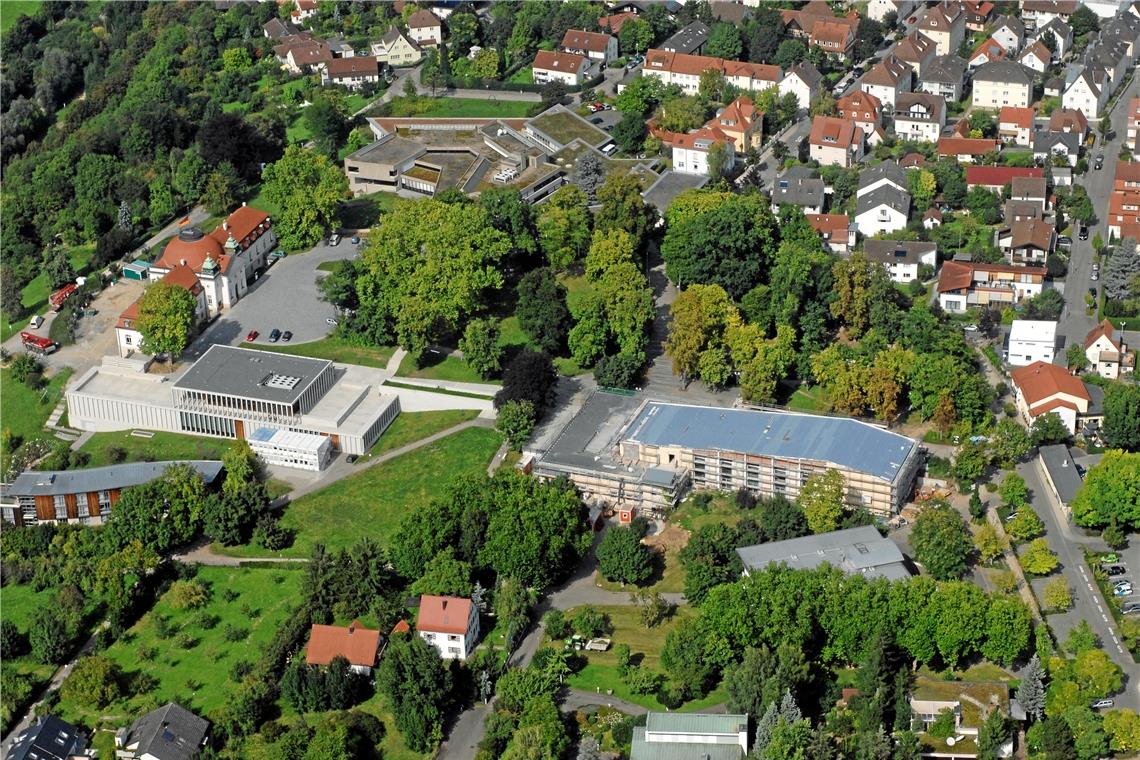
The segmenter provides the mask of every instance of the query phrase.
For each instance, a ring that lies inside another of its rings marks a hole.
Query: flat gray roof
[[[717,744],[705,743],[645,741],[646,728],[642,727],[635,727],[631,745],[630,760],[738,760],[743,757],[743,751],[739,744]]]
[[[646,468],[636,465],[630,466],[618,463],[614,456],[614,450],[620,441],[619,434],[643,400],[637,397],[600,391],[591,395],[583,406],[564,427],[540,458],[539,466],[544,464],[575,468],[594,472],[599,471],[636,481],[645,474]]]
[[[1039,447],[1042,461],[1057,491],[1063,505],[1068,506],[1079,491],[1083,482],[1079,472],[1068,447],[1063,444],[1056,444]]]
[[[747,569],[761,570],[773,563],[783,563],[795,569],[812,569],[827,563],[852,575],[895,580],[910,577],[902,553],[892,541],[882,537],[874,526],[862,526],[855,528],[739,548],[735,550]]]
[[[854,419],[785,412],[762,411],[686,405],[650,401],[629,426],[626,439],[649,445],[730,451],[765,456],[821,461],[871,475],[892,483],[899,477],[903,464],[916,451],[917,443],[912,439]]]
[[[211,346],[175,384],[174,388],[237,396],[272,402],[290,404],[297,400],[305,390],[333,362],[326,360],[215,344]]]
[[[670,169],[661,174],[659,178],[642,194],[646,201],[653,205],[662,213],[680,193],[686,190],[702,187],[709,181],[709,176],[681,173]]]
[[[389,136],[361,148],[346,157],[345,161],[353,161],[389,165],[397,165],[409,160],[420,157],[427,149],[424,145],[414,140],[394,135]]]
[[[140,462],[79,470],[57,471],[27,471],[20,474],[6,490],[10,496],[52,496],[118,489],[139,485],[161,477],[168,467],[177,464],[188,464],[199,472],[207,483],[212,482],[222,470],[222,462],[214,460],[191,460],[183,461]]]
[[[654,732],[710,734],[737,734],[748,729],[748,714],[680,713],[648,712],[645,729]]]

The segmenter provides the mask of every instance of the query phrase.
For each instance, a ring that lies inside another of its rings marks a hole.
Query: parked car
[[[327,324],[334,326],[338,325],[338,321],[335,319],[331,318],[327,318],[326,321]]]
[[[974,332],[978,331],[978,326],[975,324],[967,324],[963,326],[963,330],[969,332]]]
[[[251,330],[246,337],[246,342],[254,342],[258,337],[260,333],[256,330]]]
[[[1131,614],[1140,613],[1140,602],[1132,602],[1123,604],[1121,610],[1123,614]]]
[[[1090,280],[1093,281],[1098,281],[1099,277],[1098,272],[1094,271],[1091,273]]]
[[[281,331],[274,327],[269,335],[268,340],[273,343],[277,342],[281,336]]]
[[[1060,236],[1057,241],[1058,247],[1071,248],[1073,242],[1071,237],[1065,236]]]
[[[1083,241],[1088,240],[1089,236],[1089,232],[1087,227],[1083,227],[1079,233],[1078,238]]]
[[[1094,164],[1094,170],[1102,170],[1104,163],[1104,154],[1100,152],[1096,157]]]
[[[1114,706],[1114,700],[1110,699],[1102,699],[1093,703],[1092,708],[1095,709],[1099,709],[1110,708]]]
[[[1114,565],[1106,568],[1105,569],[1106,574],[1110,577],[1123,575],[1126,571],[1125,567],[1118,565]]]
[[[358,235],[353,235],[350,240],[352,244],[356,245],[360,244],[361,240],[360,236]]]
[[[1011,511],[1004,520],[1007,522],[1009,522],[1017,518],[1019,513],[1016,511]]]
[[[289,342],[293,336],[291,331],[285,330],[281,335],[281,340],[285,342]]]
[[[330,246],[336,246],[340,244],[341,237],[338,233],[334,233],[330,236],[329,243]]]
[[[1114,587],[1113,594],[1115,596],[1130,596],[1133,592],[1133,588],[1131,584]]]
[[[358,460],[359,456],[354,454],[346,456],[346,463],[350,464],[354,464]]]
[[[589,119],[589,123],[596,125],[599,125],[603,123],[603,118],[595,116]]]

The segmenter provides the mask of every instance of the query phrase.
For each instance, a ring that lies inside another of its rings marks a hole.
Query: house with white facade
[[[942,130],[946,123],[946,104],[943,96],[920,92],[901,94],[898,99],[893,118],[895,134],[898,138],[918,142],[937,142]]]
[[[1052,55],[1048,48],[1038,39],[1032,43],[1018,56],[1017,61],[1022,65],[1038,74],[1044,74],[1049,67],[1052,59]]]
[[[573,53],[584,56],[604,64],[616,59],[618,55],[618,39],[613,35],[602,33],[571,29],[566,31],[559,48],[564,52]]]
[[[465,660],[474,649],[479,637],[479,618],[478,609],[471,599],[447,596],[421,595],[416,625],[417,634],[438,650],[441,658]]]
[[[1038,417],[1051,412],[1058,415],[1071,433],[1075,434],[1081,422],[1098,416],[1098,410],[1091,408],[1091,396],[1085,384],[1066,369],[1051,363],[1038,361],[1015,369],[1010,373],[1011,383],[1015,391],[1015,400],[1018,411],[1025,424],[1031,426]]]
[[[882,23],[890,13],[895,13],[899,20],[907,18],[913,11],[915,7],[915,0],[869,0],[866,12],[866,17]]]
[[[911,199],[909,193],[890,187],[883,186],[859,196],[856,203],[855,223],[860,233],[866,237],[894,232],[905,229],[911,205]]]
[[[408,35],[414,43],[421,47],[436,47],[443,39],[443,32],[442,21],[428,9],[421,9],[412,14],[407,21]]]
[[[920,279],[921,267],[925,265],[930,267],[932,272],[937,264],[937,244],[932,242],[891,240],[873,240],[869,239],[864,242],[864,252],[868,260],[882,264],[893,282],[904,284]]]
[[[952,313],[964,313],[968,308],[976,306],[986,307],[991,306],[1015,305],[1025,299],[1042,293],[1046,272],[1044,267],[1016,267],[1004,264],[986,264],[967,262],[945,261],[939,274],[938,291],[939,304],[943,310]]]
[[[1006,353],[1008,362],[1011,366],[1018,367],[1026,366],[1036,361],[1052,363],[1055,355],[1057,322],[1038,320],[1014,320],[1009,331]]]
[[[1071,27],[1060,19],[1053,19],[1043,26],[1038,25],[1035,35],[1035,39],[1042,40],[1051,33],[1056,48],[1052,51],[1053,60],[1060,61],[1072,50],[1074,40]]]
[[[337,656],[347,659],[351,671],[364,675],[370,675],[378,660],[381,637],[380,631],[366,628],[357,619],[347,626],[340,626],[317,624],[312,625],[308,644],[306,648],[306,664],[327,667]]]
[[[1025,39],[1025,27],[1022,21],[1016,17],[1004,16],[996,21],[990,31],[990,37],[1000,43],[1005,50],[1013,52],[1019,51]]]
[[[715,165],[709,158],[717,151],[722,151],[724,160],[720,170],[726,172],[735,167],[735,147],[732,139],[717,127],[704,126],[694,132],[675,135],[671,143],[674,170],[685,174],[711,175]]]
[[[560,82],[568,86],[580,85],[588,76],[591,69],[590,59],[584,56],[573,53],[539,50],[532,64],[532,76],[535,84],[545,84],[551,82]]]
[[[775,180],[770,192],[772,212],[777,214],[781,205],[792,205],[801,208],[805,214],[821,214],[825,204],[826,184],[809,167],[797,166],[789,169]]]
[[[823,165],[836,165],[847,168],[859,162],[863,156],[864,146],[864,131],[850,120],[820,115],[814,118],[809,139],[809,153],[811,158]]]
[[[839,118],[850,120],[862,130],[867,139],[868,143],[877,144],[877,139],[882,130],[883,105],[875,95],[861,90],[853,90],[850,94],[840,97],[836,102],[836,112]]]
[[[1111,95],[1110,84],[1105,72],[1101,69],[1092,67],[1086,67],[1066,85],[1062,98],[1062,106],[1066,109],[1080,110],[1087,119],[1099,119]]]
[[[380,78],[379,64],[375,58],[368,56],[335,58],[320,66],[321,80],[322,85],[332,84],[343,86],[350,90],[359,90],[379,82]]]
[[[1074,132],[1053,132],[1039,129],[1034,131],[1031,141],[1035,161],[1043,162],[1047,160],[1052,161],[1057,157],[1064,158],[1070,167],[1075,167],[1079,159],[1081,140],[1079,134]]]
[[[1115,329],[1110,319],[1107,318],[1088,333],[1084,342],[1085,354],[1090,370],[1105,378],[1116,379],[1124,374],[1131,374],[1135,368],[1135,353],[1129,351],[1123,337],[1123,332]]]
[[[916,79],[921,79],[923,70],[937,54],[935,43],[917,30],[900,39],[895,46],[893,53],[896,57],[911,68],[915,75]]]
[[[912,89],[914,74],[911,68],[893,55],[889,55],[865,74],[860,83],[860,89],[878,98],[885,108],[893,109],[899,95]]]
[[[1051,223],[1038,218],[1016,220],[997,230],[997,241],[999,250],[1007,257],[1011,264],[1044,265],[1055,247],[1057,237],[1055,229]]]
[[[1035,112],[1033,108],[1019,108],[1006,106],[1001,109],[998,116],[998,123],[999,135],[1006,143],[1018,146],[1027,147],[1031,146],[1031,137],[1034,126]]]
[[[1016,62],[1007,60],[987,63],[977,68],[973,77],[973,107],[978,108],[999,109],[1005,106],[1027,107],[1031,104],[1033,79],[1031,72]]]
[[[924,68],[922,75],[918,80],[915,89],[942,96],[948,101],[960,101],[963,96],[965,77],[967,66],[965,60],[955,54],[933,57]]]
[[[816,67],[807,61],[802,61],[789,68],[784,74],[778,85],[778,91],[782,97],[789,93],[794,94],[801,109],[807,109],[821,90],[822,76]]]
[[[909,186],[906,171],[893,161],[884,161],[879,164],[864,168],[859,174],[859,184],[855,194],[857,198],[870,193],[882,187],[891,187],[901,192],[909,192]]]
[[[957,2],[947,2],[943,1],[929,8],[917,27],[920,32],[935,42],[938,55],[948,55],[956,52],[960,46],[965,36],[966,13],[964,8]]]

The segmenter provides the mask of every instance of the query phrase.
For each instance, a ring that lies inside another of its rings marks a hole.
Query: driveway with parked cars
[[[327,273],[316,269],[321,263],[356,257],[360,247],[344,236],[335,247],[322,242],[306,253],[284,257],[268,268],[235,306],[224,312],[199,338],[189,350],[189,356],[196,358],[212,344],[239,345],[255,330],[258,334],[253,344],[268,344],[273,330],[291,333],[291,343],[319,340],[329,334],[334,328],[330,321],[336,318],[336,309],[330,304],[320,300],[316,280]]]

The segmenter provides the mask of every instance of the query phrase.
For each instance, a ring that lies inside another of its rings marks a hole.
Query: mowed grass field
[[[484,472],[501,442],[500,433],[486,428],[473,426],[387,462],[369,467],[361,472],[292,502],[281,516],[281,524],[294,532],[294,544],[278,554],[284,557],[307,557],[318,542],[332,552],[349,547],[363,537],[370,537],[382,546],[387,546],[405,512],[426,507],[433,498],[440,494],[449,481],[464,474]],[[269,552],[257,546],[221,547],[215,545],[215,550],[235,556],[269,556]]]
[[[667,635],[682,620],[695,614],[687,607],[679,607],[671,619],[652,629],[646,629],[640,620],[638,608],[633,606],[597,606],[596,609],[608,615],[613,626],[613,633],[606,636],[612,639],[611,649],[605,652],[580,652],[589,661],[583,669],[567,678],[568,686],[591,692],[613,690],[613,696],[654,710],[665,711],[654,695],[632,694],[618,673],[616,655],[612,646],[623,643],[629,645],[632,662],[643,668],[661,672],[660,657]],[[726,702],[728,696],[719,687],[704,698],[684,704],[680,711],[695,711]],[[562,647],[563,642],[545,639],[544,646]],[[566,610],[566,617],[571,618],[576,610]]]
[[[0,371],[0,425],[22,439],[27,440],[34,437],[43,437],[47,435],[44,431],[44,425],[62,396],[64,387],[73,371],[69,369],[62,370],[49,377],[42,388],[34,389],[14,379],[10,370],[5,368]]]
[[[395,351],[395,347],[378,347],[357,345],[335,335],[320,340],[296,344],[288,343],[270,343],[263,341],[252,343],[243,342],[240,347],[308,357],[377,368],[384,368]]]
[[[3,0],[0,4],[0,33],[6,33],[16,22],[21,15],[33,15],[43,3],[43,0]]]
[[[152,437],[133,436],[131,431],[95,433],[80,449],[91,456],[87,467],[107,466],[115,463],[111,456],[112,449],[119,448],[126,452],[125,462],[205,459],[218,460],[231,443],[227,440],[165,432],[154,432]]]
[[[358,463],[363,463],[372,458],[402,447],[464,422],[474,419],[478,416],[478,410],[442,410],[422,412],[402,412],[367,453],[359,458]]]
[[[212,590],[207,604],[196,610],[174,609],[167,594],[163,598],[103,654],[119,665],[129,680],[133,674],[144,673],[155,679],[154,690],[118,701],[106,710],[97,712],[63,701],[58,711],[66,719],[79,719],[89,726],[103,721],[117,727],[141,711],[144,704],[160,704],[173,699],[200,715],[209,715],[221,707],[235,682],[231,675],[235,663],[242,660],[253,663],[298,601],[304,573],[302,569],[232,568],[202,566],[198,570],[197,578]],[[160,637],[156,622],[159,616],[165,616],[174,634],[166,638]],[[245,638],[236,642],[226,641],[227,626],[245,632]],[[204,616],[217,617],[216,625],[206,628],[201,623]],[[186,647],[180,640],[182,633],[190,637],[193,646]],[[236,593],[237,597],[227,602],[222,593],[227,590]]]

